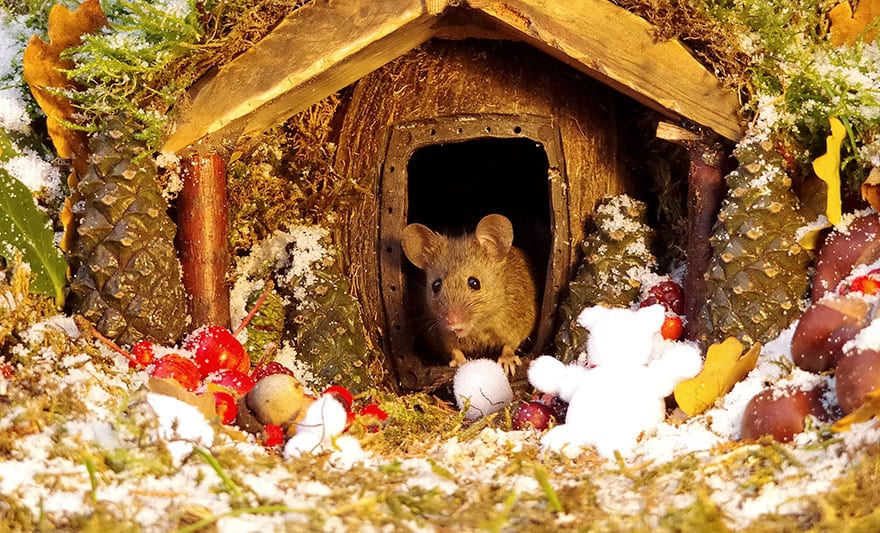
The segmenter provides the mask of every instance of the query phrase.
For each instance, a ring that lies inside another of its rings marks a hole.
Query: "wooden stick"
[[[178,229],[176,244],[180,255],[184,285],[190,298],[190,314],[193,319],[193,328],[205,325],[218,325],[230,328],[229,292],[226,282],[228,259],[227,226],[227,200],[225,166],[224,158],[217,154],[204,155],[193,155],[182,160],[184,185],[178,197]]]
[[[714,253],[710,241],[721,204],[727,190],[724,175],[724,168],[728,153],[721,143],[677,126],[662,122],[657,129],[657,137],[685,146],[688,152],[689,160],[687,205],[688,209],[686,253],[687,269],[683,282],[684,308],[687,321],[685,337],[690,340],[699,340],[705,336],[706,325],[701,318],[700,311],[706,301],[706,274]]]

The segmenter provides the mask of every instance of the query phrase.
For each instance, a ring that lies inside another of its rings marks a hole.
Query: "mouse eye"
[[[469,277],[467,281],[468,285],[470,289],[476,291],[476,290],[480,290],[481,286],[480,280],[477,278],[473,277]]]
[[[439,293],[442,287],[442,282],[440,278],[438,278],[432,282],[431,286],[434,293]]]

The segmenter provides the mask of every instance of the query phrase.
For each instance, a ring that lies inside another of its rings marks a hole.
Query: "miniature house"
[[[340,130],[336,170],[368,190],[363,205],[352,214],[343,236],[350,275],[358,292],[368,330],[389,357],[401,386],[410,389],[426,388],[442,374],[442,366],[420,358],[409,319],[418,276],[403,256],[399,241],[403,226],[414,221],[451,233],[471,230],[486,213],[502,213],[512,220],[517,244],[530,256],[540,280],[539,325],[524,349],[534,352],[544,349],[553,332],[556,307],[577,259],[575,246],[583,239],[585,224],[599,198],[632,190],[637,181],[624,164],[617,106],[622,94],[675,120],[688,119],[733,140],[740,135],[737,100],[676,41],[657,42],[647,22],[603,0],[569,2],[511,1],[432,2],[391,0],[371,2],[316,2],[292,13],[258,44],[194,87],[189,104],[176,116],[177,129],[166,142],[166,151],[178,151],[198,141],[260,132],[356,81]]]

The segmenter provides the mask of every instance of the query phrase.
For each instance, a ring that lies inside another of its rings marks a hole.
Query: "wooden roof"
[[[163,151],[176,152],[206,137],[225,138],[264,131],[434,37],[448,38],[485,37],[521,40],[674,119],[689,119],[735,141],[743,135],[739,100],[677,40],[658,42],[653,27],[645,20],[605,0],[396,0],[340,1],[317,1],[291,13],[262,40],[214,73],[198,81],[174,113],[175,130],[166,141]]]

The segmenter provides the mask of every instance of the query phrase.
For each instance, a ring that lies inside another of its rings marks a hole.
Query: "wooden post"
[[[657,137],[682,145],[687,149],[689,157],[687,210],[688,211],[686,253],[687,267],[683,285],[685,315],[687,319],[685,338],[692,340],[698,340],[704,336],[706,326],[700,318],[700,311],[706,299],[706,275],[713,253],[711,238],[721,204],[727,189],[724,177],[724,163],[726,159],[726,151],[721,143],[668,123],[660,123],[657,129]]]
[[[184,183],[178,197],[178,230],[176,241],[182,267],[184,286],[189,296],[193,329],[203,325],[217,325],[230,328],[229,293],[225,278],[228,264],[227,216],[227,201],[225,163],[223,158],[217,154],[204,155],[194,155],[182,160]]]

